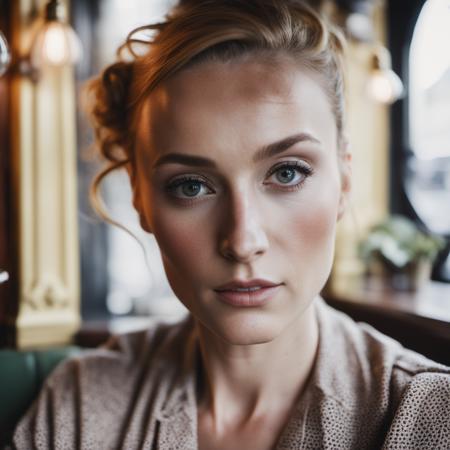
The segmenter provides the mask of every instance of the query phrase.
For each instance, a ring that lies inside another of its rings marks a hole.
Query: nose
[[[219,250],[222,256],[230,260],[243,263],[247,263],[251,262],[265,253],[268,248],[268,241],[266,232],[264,226],[262,215],[255,200],[248,196],[240,195],[235,195],[234,198],[230,196],[229,207],[224,209],[224,213],[220,235],[219,244]]]

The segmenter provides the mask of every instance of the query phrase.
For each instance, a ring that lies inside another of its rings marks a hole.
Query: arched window
[[[402,75],[407,87],[407,97],[392,108],[391,206],[392,212],[405,214],[417,219],[430,231],[450,238],[450,53],[448,47],[450,40],[450,0],[409,1],[407,9],[404,2],[393,0],[389,6],[390,44],[396,71]],[[448,257],[442,255],[435,278],[450,280],[450,262]]]
[[[450,40],[450,2],[446,0],[428,0],[424,5],[415,26],[409,54],[409,132],[412,154],[409,161],[406,182],[406,189],[410,200],[420,218],[431,231],[446,235],[450,235],[450,53],[448,47]]]
[[[450,0],[429,0],[424,4],[415,26],[409,54],[409,83],[410,101],[409,106],[411,147],[415,155],[421,160],[428,160],[450,157],[450,53],[449,49],[450,37]]]

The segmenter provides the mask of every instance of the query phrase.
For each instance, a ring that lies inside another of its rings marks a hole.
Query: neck
[[[222,340],[197,322],[204,372],[204,391],[200,393],[199,410],[210,415],[217,428],[226,428],[232,424],[244,423],[267,415],[267,410],[272,414],[282,414],[289,411],[299,398],[312,369],[318,344],[318,327],[313,303],[278,336],[268,343],[251,345],[233,345]]]

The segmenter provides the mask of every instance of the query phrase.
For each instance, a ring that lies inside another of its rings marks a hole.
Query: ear
[[[141,190],[136,169],[131,162],[126,165],[126,169],[129,176],[132,192],[132,202],[133,206],[137,212],[139,217],[140,224],[143,230],[149,233],[153,233],[152,232],[151,228],[146,218],[143,206]]]
[[[338,214],[337,218],[339,221],[346,211],[349,198],[351,192],[352,184],[352,169],[351,164],[352,160],[352,156],[348,149],[348,144],[346,141],[338,156],[339,160],[339,167],[341,179],[341,188],[338,209]]]

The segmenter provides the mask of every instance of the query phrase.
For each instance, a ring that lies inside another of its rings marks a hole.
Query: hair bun
[[[113,64],[104,71],[102,77],[102,83],[109,103],[111,107],[125,107],[127,101],[129,88],[132,76],[132,63],[120,61]]]
[[[129,117],[127,106],[130,85],[132,80],[133,63],[127,62],[119,61],[106,68],[101,76],[90,81],[87,87],[87,94],[92,96],[90,103],[92,106],[89,111],[94,127],[94,129],[99,146],[100,153],[108,160],[114,162],[122,161],[127,158],[129,134],[128,132],[129,124]]]

